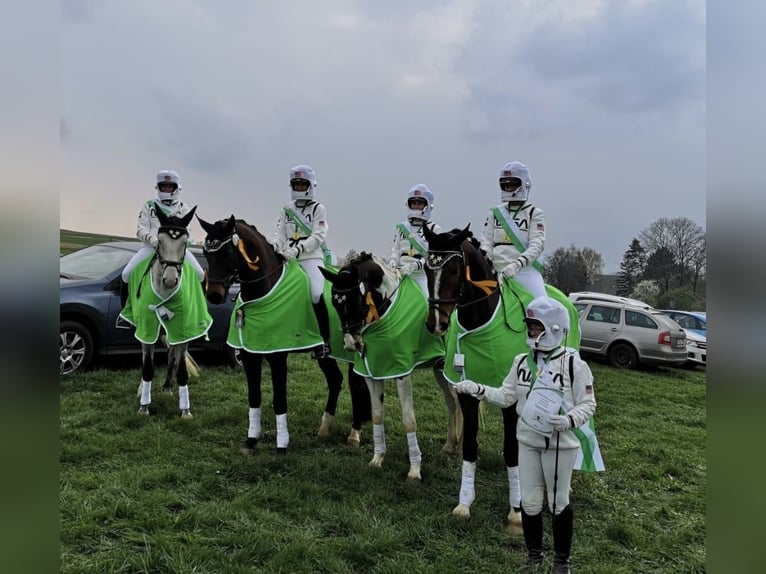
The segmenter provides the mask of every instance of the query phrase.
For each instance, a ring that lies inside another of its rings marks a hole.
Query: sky
[[[182,179],[182,199],[208,222],[234,215],[253,224],[270,237],[283,203],[289,200],[289,170],[294,164],[309,163],[317,172],[317,198],[328,207],[329,245],[341,256],[351,248],[389,255],[396,224],[405,217],[407,190],[416,183],[426,183],[436,195],[432,219],[445,229],[468,225],[478,234],[490,207],[499,202],[498,174],[506,161],[526,162],[532,177],[530,201],[546,213],[546,256],[563,246],[590,247],[603,255],[606,273],[615,273],[632,239],[659,217],[687,217],[706,228],[706,21],[704,0],[570,0],[326,1],[142,0],[62,0],[60,48],[60,226],[65,229],[132,236],[142,202],[156,196],[154,177],[159,169],[175,169]],[[191,238],[201,241],[204,232],[194,221]]]

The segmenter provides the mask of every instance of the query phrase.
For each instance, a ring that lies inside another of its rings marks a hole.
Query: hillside
[[[99,234],[60,229],[60,255],[86,246],[108,241],[121,241],[126,240],[133,241],[137,240],[135,236],[131,237],[110,235]]]

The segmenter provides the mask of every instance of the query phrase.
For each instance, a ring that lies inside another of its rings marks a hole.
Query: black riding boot
[[[314,358],[319,359],[329,356],[331,350],[329,344],[330,337],[329,318],[328,312],[324,300],[320,298],[319,302],[315,304],[312,304],[314,312],[317,318],[320,334],[324,342],[323,344],[315,348],[313,352]]]
[[[542,549],[543,531],[543,520],[541,511],[534,515],[529,515],[521,508],[523,533],[528,554],[527,561],[522,573],[530,573],[537,572],[543,563],[544,554]]]
[[[560,514],[554,516],[552,522],[553,537],[554,559],[552,574],[570,574],[570,554],[573,535],[573,510],[569,504]]]

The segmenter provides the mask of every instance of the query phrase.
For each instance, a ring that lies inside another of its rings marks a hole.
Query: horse
[[[209,302],[219,304],[224,301],[233,282],[238,281],[241,289],[231,320],[228,344],[239,349],[247,381],[250,426],[242,449],[245,454],[252,455],[261,436],[261,375],[264,356],[270,365],[277,430],[277,453],[284,454],[290,441],[287,423],[287,352],[308,350],[322,343],[315,317],[311,310],[308,279],[296,261],[286,262],[256,227],[232,216],[211,224],[197,217],[206,235],[203,249],[209,265],[206,278],[205,293]],[[316,359],[327,381],[328,395],[318,433],[318,437],[329,437],[335,422],[335,414],[343,377],[334,357]],[[359,377],[348,371],[352,405],[352,428],[346,441],[353,446],[360,446],[361,424],[371,418],[366,388]]]
[[[469,223],[466,227],[437,234],[426,226],[424,234],[429,246],[425,266],[429,289],[427,329],[434,334],[446,334],[445,378],[454,383],[466,378],[490,386],[499,386],[507,374],[516,355],[529,351],[526,345],[525,307],[534,297],[512,278],[500,283],[492,265],[471,233]],[[466,518],[470,517],[470,506],[475,498],[474,475],[478,455],[479,401],[470,395],[460,394],[459,401],[463,416],[463,467],[459,503],[452,511],[455,516]],[[522,534],[518,484],[518,444],[516,440],[517,413],[515,404],[502,410],[503,426],[503,457],[508,470],[510,510],[507,517],[506,531],[515,534]],[[553,286],[546,285],[547,294],[565,305],[572,319],[574,345],[579,347],[579,329],[576,309],[564,294]]]
[[[428,306],[417,284],[409,277],[402,278],[380,258],[369,253],[363,252],[347,259],[338,272],[320,267],[320,271],[331,284],[332,303],[339,316],[344,336],[344,345],[347,350],[356,352],[354,370],[365,377],[372,402],[374,456],[368,464],[374,467],[382,467],[386,449],[384,422],[384,381],[395,379],[402,412],[402,421],[407,438],[410,466],[406,481],[421,481],[421,456],[416,435],[416,421],[412,396],[411,372],[417,366],[433,364],[436,378],[445,395],[449,413],[449,427],[447,440],[442,451],[456,453],[459,447],[459,411],[455,394],[441,375],[439,362],[444,353],[442,338],[429,335],[423,327]]]
[[[188,342],[206,335],[213,321],[207,309],[201,285],[194,269],[185,259],[189,235],[187,227],[196,211],[196,206],[183,217],[167,216],[160,210],[156,210],[160,225],[158,232],[158,244],[154,254],[138,264],[132,271],[129,281],[128,298],[120,316],[136,327],[135,337],[142,343],[142,369],[139,390],[140,401],[138,414],[148,415],[151,402],[151,388],[154,375],[154,357],[155,345],[163,331],[168,347],[168,363],[163,392],[173,394],[172,381],[177,378],[181,418],[192,418],[189,398],[188,381],[189,375],[186,360]]]

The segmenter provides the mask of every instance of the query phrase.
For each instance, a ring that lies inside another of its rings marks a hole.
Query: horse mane
[[[352,249],[346,255],[341,263],[341,271],[348,271],[352,269],[356,269],[358,274],[358,268],[363,265],[368,261],[373,263],[379,267],[381,271],[380,282],[374,281],[370,283],[370,286],[380,290],[381,294],[385,297],[389,297],[397,288],[399,280],[394,269],[392,269],[384,259],[374,254],[364,251],[359,253]]]
[[[275,246],[257,229],[257,227],[249,223],[243,219],[235,219],[235,229],[238,235],[244,239],[257,243],[255,244],[262,243],[273,251],[278,258],[282,256],[276,252]]]

